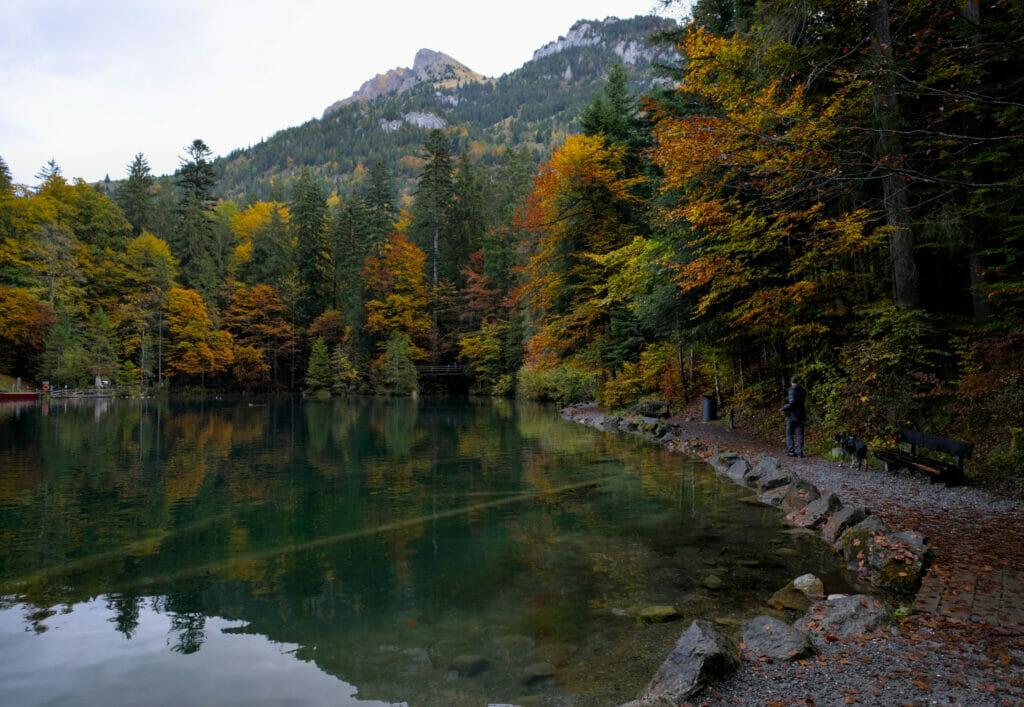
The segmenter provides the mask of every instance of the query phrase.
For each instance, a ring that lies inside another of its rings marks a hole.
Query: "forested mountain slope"
[[[220,179],[219,197],[271,199],[304,167],[310,167],[316,177],[334,185],[342,194],[355,185],[379,158],[388,169],[404,191],[424,166],[419,150],[430,128],[450,127],[455,155],[465,151],[489,165],[504,148],[527,146],[538,160],[577,128],[578,115],[600,89],[614,64],[622,64],[630,78],[631,88],[638,93],[657,78],[651,60],[667,59],[664,48],[650,48],[646,39],[652,32],[673,26],[673,21],[654,17],[636,17],[628,20],[578,21],[566,35],[535,51],[534,58],[515,71],[489,80],[440,52],[419,50],[413,68],[397,69],[371,79],[353,96],[330,105],[321,118],[283,130],[259,144],[235,151],[215,163]]]

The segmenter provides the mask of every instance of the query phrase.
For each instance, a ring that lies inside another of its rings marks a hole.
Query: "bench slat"
[[[907,429],[901,429],[900,436],[902,442],[944,453],[954,457],[962,459],[971,457],[973,452],[973,444],[965,442],[949,439],[939,436]]]

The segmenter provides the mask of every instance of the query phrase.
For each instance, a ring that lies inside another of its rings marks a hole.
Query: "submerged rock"
[[[769,600],[768,605],[777,610],[790,610],[798,612],[805,612],[811,605],[811,600],[801,591],[794,586],[794,583],[790,583],[773,594]]]
[[[454,657],[449,667],[450,673],[457,677],[464,678],[473,677],[485,671],[489,666],[489,661],[484,656],[465,654]]]
[[[767,616],[759,616],[744,625],[742,631],[743,640],[747,651],[756,657],[764,657],[774,660],[794,660],[814,654],[816,651],[808,636],[800,631],[773,617]]]
[[[673,650],[649,684],[641,700],[629,704],[640,705],[676,705],[687,700],[711,684],[724,680],[733,674],[739,665],[738,651],[732,641],[718,633],[710,622],[696,619],[679,638]]]
[[[546,661],[542,661],[530,665],[525,668],[523,674],[522,684],[529,686],[554,678],[556,672],[553,664]]]
[[[803,593],[804,595],[813,600],[819,600],[825,597],[823,584],[821,580],[813,574],[808,573],[796,578],[792,583],[795,588]]]
[[[711,590],[717,590],[723,588],[723,583],[722,579],[712,573],[703,578],[700,585]]]
[[[654,606],[646,607],[637,612],[636,616],[638,623],[661,623],[677,619],[683,615],[681,611],[675,607],[667,606]]]

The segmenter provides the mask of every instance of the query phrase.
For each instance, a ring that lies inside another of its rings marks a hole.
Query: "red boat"
[[[39,399],[42,394],[38,391],[10,392],[0,391],[0,402],[15,401],[30,401]]]

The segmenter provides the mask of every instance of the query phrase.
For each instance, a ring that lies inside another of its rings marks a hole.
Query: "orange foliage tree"
[[[0,370],[25,375],[29,373],[28,365],[32,358],[42,351],[49,328],[55,319],[53,309],[45,303],[41,302],[25,289],[0,286]]]
[[[371,256],[366,259],[362,276],[367,288],[366,317],[365,330],[375,339],[378,349],[382,351],[389,337],[396,332],[406,333],[413,342],[412,354],[415,359],[422,360],[426,354],[420,345],[429,334],[430,324],[428,314],[429,290],[424,271],[426,259],[424,252],[400,234],[393,234],[383,246],[379,256]]]
[[[517,299],[526,302],[536,318],[538,330],[527,344],[529,362],[537,364],[554,356],[561,357],[581,353],[599,338],[610,314],[610,303],[598,293],[610,274],[602,261],[602,257],[630,243],[635,234],[628,215],[637,198],[632,191],[641,178],[626,176],[625,147],[609,144],[602,136],[572,136],[537,171],[534,188],[527,200],[522,216],[522,226],[529,235],[529,252],[522,273],[525,282],[516,292]]]
[[[232,338],[229,332],[215,330],[200,294],[194,290],[174,288],[169,291],[167,305],[169,326],[170,344],[165,354],[165,365],[171,371],[188,377],[201,376],[205,381],[205,375],[224,371],[233,363]]]
[[[251,288],[240,286],[233,292],[230,306],[224,315],[224,325],[232,334],[234,341],[234,359],[233,372],[237,381],[246,386],[262,386],[277,381],[280,356],[290,357],[295,354],[297,344],[294,329],[286,318],[287,309],[280,299],[276,290],[268,285],[257,285]]]
[[[821,334],[838,329],[841,315],[872,294],[874,277],[853,262],[877,249],[888,235],[875,210],[854,207],[846,196],[853,176],[836,156],[854,153],[864,136],[848,129],[851,120],[862,116],[864,80],[852,75],[841,89],[810,95],[803,82],[783,80],[771,64],[779,58],[738,35],[722,39],[698,29],[688,32],[682,48],[689,60],[681,88],[699,108],[699,112],[681,116],[658,110],[652,159],[664,172],[661,192],[667,204],[660,212],[665,229],[688,230],[688,257],[676,265],[678,282],[683,291],[697,296],[695,314],[722,318],[728,325],[749,335],[783,334],[796,346],[813,344]]]

